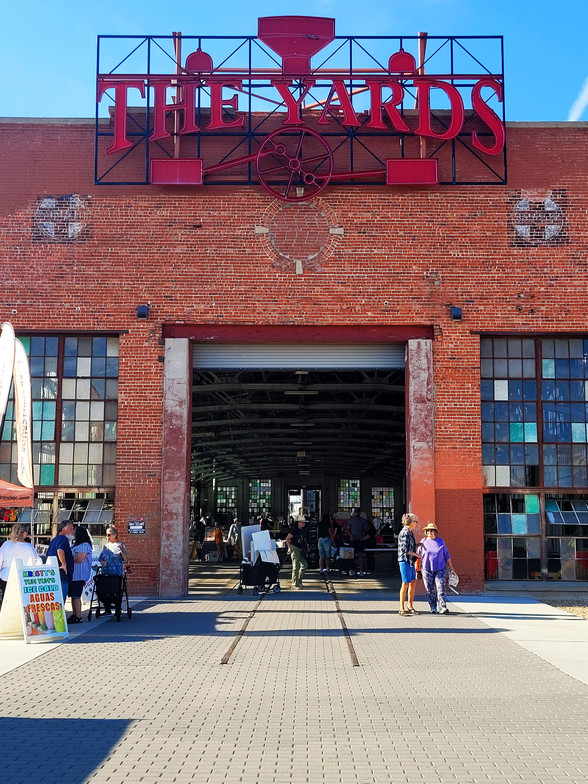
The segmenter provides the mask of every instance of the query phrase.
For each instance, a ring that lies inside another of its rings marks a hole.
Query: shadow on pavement
[[[118,622],[111,620],[66,643],[77,644],[144,642],[173,637],[214,637],[235,638],[243,622],[255,605],[239,600],[233,608],[218,612],[203,612],[187,608],[194,600],[173,602],[174,610],[165,610],[170,602],[147,601],[136,607],[132,620]],[[376,627],[348,628],[351,635],[406,633],[447,634],[496,634],[496,629],[485,626],[478,628],[463,625],[463,615],[454,613],[442,619],[424,612],[416,616],[397,620],[399,624]],[[250,624],[247,629],[247,637],[336,637],[343,633],[341,628],[327,629],[260,629]],[[298,612],[303,616],[309,614],[333,614],[333,611],[313,610],[306,607],[299,611],[289,609],[284,611],[294,617]],[[256,617],[273,612],[284,612],[277,603],[266,607],[262,604],[256,612]],[[392,611],[384,614],[396,619],[396,613]],[[380,619],[384,612],[378,610],[374,614]],[[370,614],[363,611],[363,617]],[[345,610],[347,616],[352,614]]]
[[[38,780],[70,783],[85,781],[119,743],[133,721],[126,719],[95,719],[23,718],[11,716],[0,718],[0,735],[2,742],[1,780],[13,784],[29,784]],[[90,742],[76,742],[76,738],[86,740]]]

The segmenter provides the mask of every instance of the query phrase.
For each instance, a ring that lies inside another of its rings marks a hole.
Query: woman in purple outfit
[[[446,589],[447,567],[454,572],[449,552],[444,542],[438,535],[436,524],[430,523],[423,529],[425,536],[417,547],[417,552],[421,561],[421,569],[423,581],[430,607],[432,613],[449,614],[446,604]]]

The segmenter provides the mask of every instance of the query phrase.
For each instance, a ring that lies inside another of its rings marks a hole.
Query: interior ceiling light
[[[303,428],[314,427],[314,423],[308,422],[295,422],[290,424],[291,427],[299,428]]]
[[[294,374],[297,375],[301,376],[308,375],[308,371],[306,370],[296,370]]]

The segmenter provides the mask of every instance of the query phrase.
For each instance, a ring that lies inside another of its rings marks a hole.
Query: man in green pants
[[[301,517],[286,538],[286,544],[291,555],[292,565],[292,588],[299,590],[303,588],[302,581],[308,567],[306,557],[308,548],[305,527],[306,523],[305,519]]]

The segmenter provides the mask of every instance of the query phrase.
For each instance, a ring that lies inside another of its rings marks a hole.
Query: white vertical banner
[[[12,325],[5,321],[2,325],[0,337],[0,421],[4,415],[6,410],[13,373],[15,349],[15,334]]]
[[[13,372],[15,399],[15,421],[17,441],[17,475],[19,480],[24,487],[33,489],[34,485],[32,466],[32,441],[31,418],[31,385],[28,358],[24,347],[20,340],[15,339],[14,368]]]

